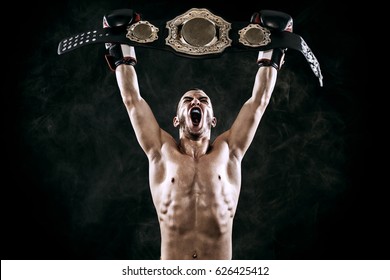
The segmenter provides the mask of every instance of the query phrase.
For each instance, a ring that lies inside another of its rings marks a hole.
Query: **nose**
[[[191,100],[191,105],[194,106],[195,105],[199,105],[200,103],[200,102],[197,98],[193,98],[192,102]]]

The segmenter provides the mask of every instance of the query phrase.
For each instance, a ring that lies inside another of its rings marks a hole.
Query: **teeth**
[[[196,108],[191,111],[194,113],[200,113],[200,110]]]

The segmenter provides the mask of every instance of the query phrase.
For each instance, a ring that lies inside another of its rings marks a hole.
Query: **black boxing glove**
[[[277,11],[271,10],[262,10],[262,11],[254,13],[251,18],[251,23],[259,25],[268,29],[272,32],[280,32],[285,31],[292,32],[293,26],[293,20],[291,16],[285,13]],[[283,66],[285,53],[287,49],[277,48],[264,51],[259,51],[257,62],[259,67],[266,66],[271,66],[278,70]]]
[[[130,65],[135,66],[137,62],[135,51],[134,47],[124,44],[110,43],[106,43],[105,46],[109,53],[105,55],[106,60],[111,70],[115,71],[116,67],[122,64]],[[120,10],[115,10],[103,16],[103,28],[110,28],[114,31],[122,31],[132,24],[141,20],[141,18],[139,14],[130,9],[118,9]]]

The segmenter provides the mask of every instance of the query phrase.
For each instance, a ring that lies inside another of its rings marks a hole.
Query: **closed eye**
[[[194,98],[188,97],[184,97],[183,99],[183,103],[191,102],[193,99]]]
[[[202,98],[198,99],[200,100],[200,102],[207,104],[209,104],[209,101],[207,97]]]

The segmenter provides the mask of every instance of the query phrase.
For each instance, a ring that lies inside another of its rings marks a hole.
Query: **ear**
[[[217,123],[217,119],[214,117],[213,116],[211,124],[213,128],[214,127],[215,127]]]
[[[178,127],[180,122],[179,123],[179,119],[176,115],[173,119],[173,125],[174,127]]]

